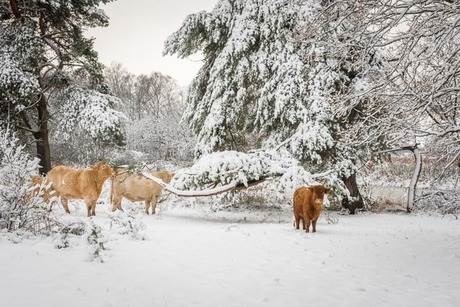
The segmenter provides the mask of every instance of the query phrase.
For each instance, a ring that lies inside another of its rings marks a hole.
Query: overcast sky
[[[113,61],[122,63],[128,71],[137,75],[142,73],[161,72],[174,78],[183,86],[188,85],[201,66],[200,57],[195,57],[191,59],[179,59],[175,56],[162,56],[164,42],[168,36],[180,28],[186,16],[203,10],[211,11],[218,0],[118,0],[102,7],[110,19],[108,27],[92,29],[87,32],[88,36],[96,37],[95,48],[98,52],[100,61],[107,66]]]

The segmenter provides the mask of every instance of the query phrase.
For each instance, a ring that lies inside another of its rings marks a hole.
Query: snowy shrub
[[[68,233],[59,233],[55,238],[53,242],[56,249],[60,249],[67,248],[71,245],[70,244],[68,240]]]
[[[87,226],[85,221],[83,219],[79,218],[70,217],[70,218],[66,216],[62,218],[60,222],[61,222],[60,226],[59,231],[54,240],[54,246],[58,249],[67,248],[70,246],[69,237],[73,235],[76,236],[82,236],[86,231]]]
[[[431,193],[426,193],[420,197],[416,199],[415,210],[419,211],[428,212],[436,212],[444,215],[447,214],[451,214],[457,217],[460,213],[460,200],[459,191],[451,190],[446,190],[442,191],[438,191]]]
[[[103,252],[105,249],[104,245],[107,241],[101,227],[95,223],[92,219],[89,218],[87,228],[88,228],[87,237],[88,248],[89,256],[88,261],[95,261],[104,262],[103,256]]]
[[[139,232],[145,229],[145,224],[140,220],[140,216],[134,217],[125,214],[120,212],[116,212],[109,215],[111,220],[110,225],[110,230],[115,231],[119,234],[128,236],[133,239],[140,240],[145,240],[145,237]]]
[[[24,152],[24,146],[20,145],[18,139],[7,130],[0,129],[0,229],[5,229],[9,231],[21,230],[35,234],[48,234],[55,229],[57,222],[51,217],[46,205],[41,197],[32,197],[30,191],[31,179],[31,175],[35,174],[39,167],[37,159],[32,158]]]

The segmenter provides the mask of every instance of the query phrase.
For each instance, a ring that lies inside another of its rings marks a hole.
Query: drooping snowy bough
[[[178,170],[170,184],[166,183],[144,171],[140,172],[146,177],[154,181],[170,192],[179,196],[186,197],[195,197],[210,196],[234,190],[244,189],[256,185],[274,177],[278,177],[277,192],[281,195],[286,191],[290,191],[300,186],[316,183],[315,179],[321,177],[327,177],[329,173],[318,174],[313,175],[302,167],[299,161],[295,159],[286,151],[257,151],[246,153],[231,151],[226,151],[214,153],[202,156],[194,165],[189,168]],[[330,182],[333,178],[327,178]]]

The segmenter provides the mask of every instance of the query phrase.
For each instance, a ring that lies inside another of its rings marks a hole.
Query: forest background
[[[180,88],[175,80],[158,72],[135,76],[118,63],[105,67],[99,63],[92,39],[85,36],[84,29],[107,25],[108,18],[99,6],[110,1],[2,1],[0,5],[0,109],[2,140],[1,148],[2,216],[22,200],[28,186],[27,174],[45,174],[53,165],[63,164],[83,167],[102,159],[114,165],[146,163],[155,169],[169,167],[177,171],[176,185],[184,189],[201,189],[210,184],[246,183],[266,177],[281,178],[273,184],[267,184],[266,201],[287,196],[296,187],[317,182],[331,185],[335,190],[330,201],[338,208],[343,206],[350,211],[380,207],[383,201],[372,199],[369,186],[377,184],[407,189],[412,170],[411,157],[403,154],[405,148],[422,150],[423,163],[416,208],[456,214],[459,207],[458,178],[460,166],[459,125],[460,30],[459,5],[456,1],[263,1],[218,1],[212,11],[190,14],[165,43],[165,54],[187,57],[200,52],[203,57],[203,66],[188,88]],[[232,194],[219,200],[226,205],[235,205],[239,198]],[[216,161],[208,170],[201,161]]]

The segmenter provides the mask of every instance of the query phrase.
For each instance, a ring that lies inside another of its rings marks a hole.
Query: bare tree
[[[147,116],[152,116],[160,118],[171,117],[175,118],[179,120],[182,114],[183,92],[175,80],[158,72],[154,72],[148,75],[143,74],[136,76],[128,72],[121,63],[112,63],[105,71],[106,79],[113,93],[123,101],[123,112],[129,116],[129,118],[139,120]]]
[[[137,82],[135,88],[136,103],[139,109],[146,113],[145,115],[152,115],[158,117],[162,117],[174,115],[176,116],[181,115],[178,111],[178,103],[181,103],[182,96],[180,88],[178,86],[176,81],[170,77],[157,72],[154,72],[149,75],[141,75],[137,77]],[[139,118],[143,117],[142,114],[138,114]]]
[[[398,1],[394,0],[380,1],[367,1],[322,1],[327,3],[322,14],[310,24],[312,28],[329,21],[332,15],[337,19],[336,29],[349,44],[356,44],[367,50],[374,47],[389,59],[385,64],[386,75],[377,82],[375,86],[367,91],[359,92],[341,100],[339,112],[361,111],[357,107],[359,101],[364,98],[373,103],[370,112],[361,112],[365,119],[362,124],[355,126],[358,133],[352,133],[350,141],[362,143],[364,138],[378,138],[390,131],[389,141],[395,146],[402,146],[424,141],[426,148],[432,155],[436,155],[448,166],[458,161],[460,154],[460,115],[459,87],[460,77],[460,21],[458,17],[460,10],[460,3],[456,1],[428,0]],[[344,28],[346,20],[353,20],[353,27]],[[387,116],[376,116],[384,111]]]
[[[121,109],[128,117],[129,122],[126,126],[127,138],[127,149],[148,153],[148,158],[154,160],[175,158],[179,160],[187,160],[191,158],[194,139],[186,125],[181,123],[181,118],[183,111],[183,92],[174,79],[157,72],[136,76],[130,73],[119,63],[112,63],[105,71],[107,81],[110,88],[122,101]]]

